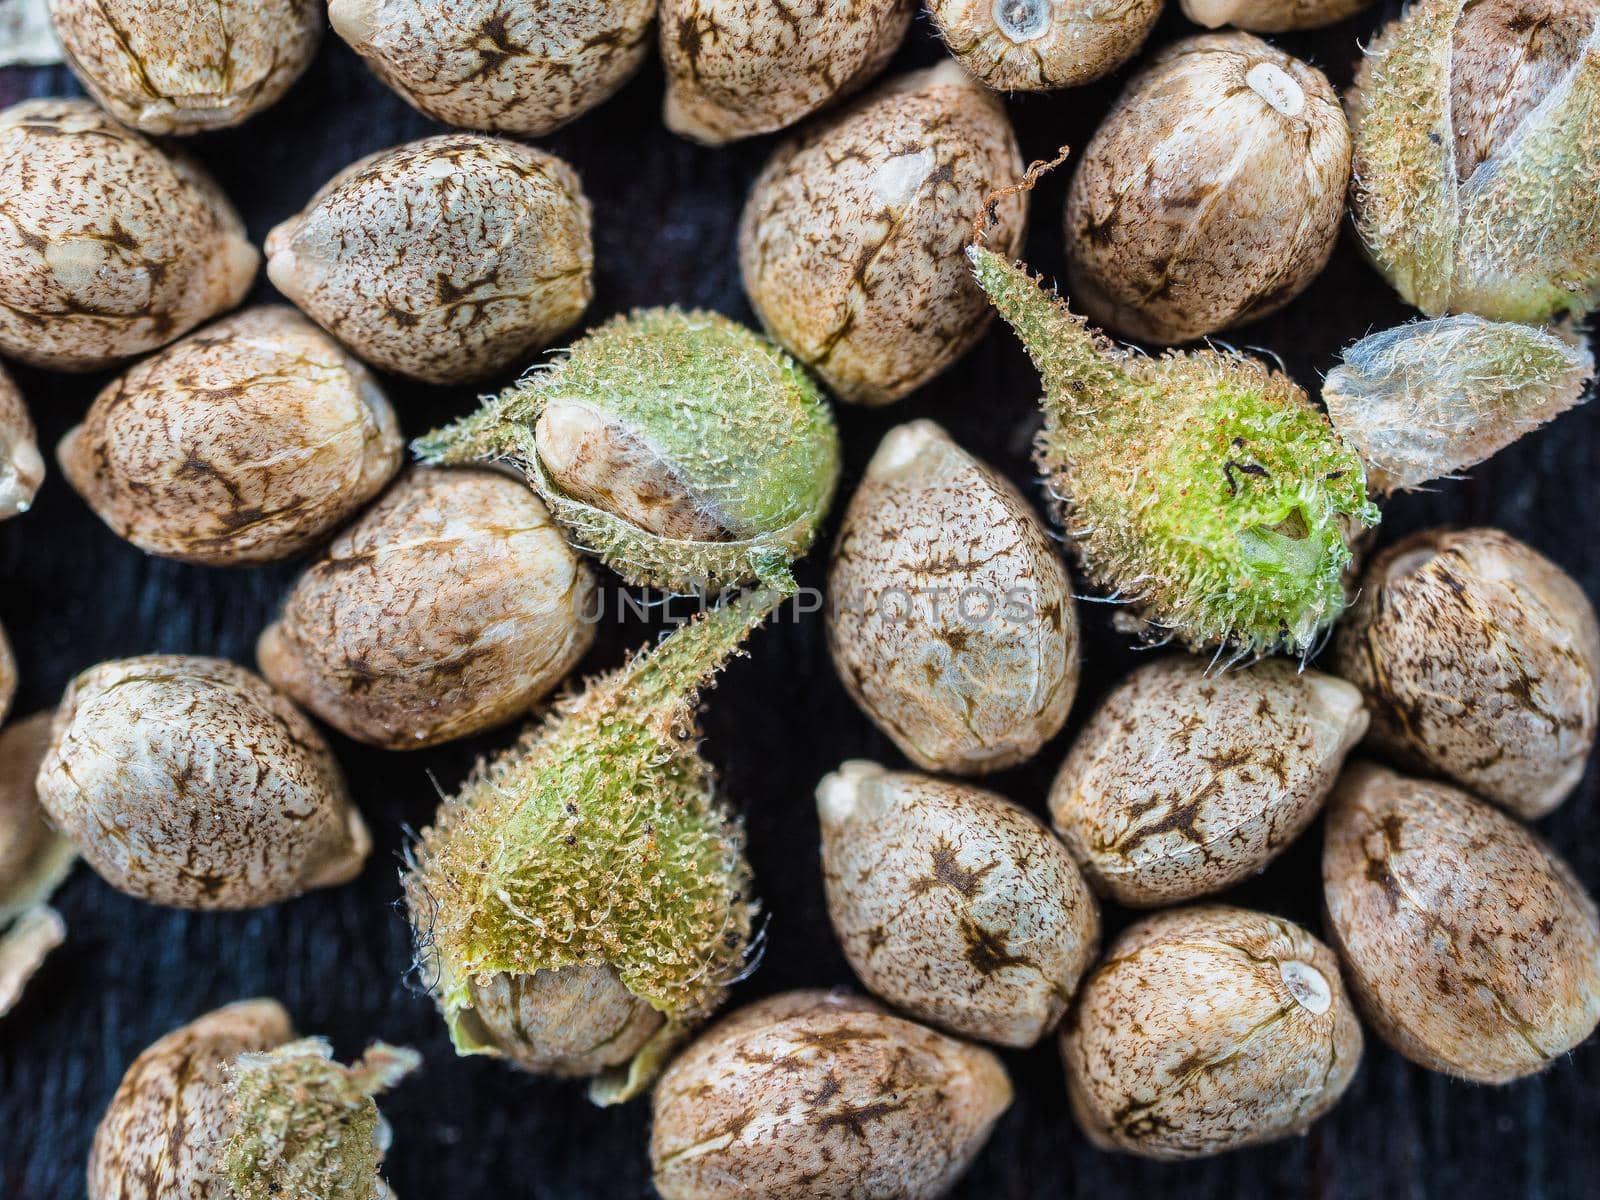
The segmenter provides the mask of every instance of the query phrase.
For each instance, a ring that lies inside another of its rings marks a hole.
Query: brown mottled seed
[[[159,1039],[137,1057],[128,1069],[97,1130],[88,1164],[87,1200],[233,1200],[222,1167],[230,1104],[226,1075],[227,1065],[243,1053],[268,1051],[288,1043],[294,1036],[287,1012],[274,1000],[251,1000],[221,1008]]]
[[[571,966],[519,976],[496,973],[471,982],[472,1005],[463,1018],[477,1042],[493,1045],[525,1070],[571,1078],[587,1078],[629,1062],[664,1025],[663,1015],[629,991],[609,964]]]
[[[888,1014],[872,1002],[844,992],[796,991],[765,999],[722,1020],[686,1049],[663,1075],[654,1092],[651,1155],[655,1185],[665,1200],[730,1200],[757,1195],[769,1200],[842,1200],[865,1197],[922,1200],[943,1195],[976,1156],[1013,1094],[1003,1067],[992,1053]]]
[[[35,430],[19,390],[4,370],[0,367],[0,520],[26,512],[30,507],[45,474],[44,462],[37,447]]]
[[[1014,1047],[1031,1046],[1057,1024],[1099,946],[1099,907],[1065,849],[1038,820],[1013,803],[985,790],[910,773],[894,773],[874,763],[853,760],[823,779],[817,790],[829,918],[853,969],[871,991],[897,1008],[960,1035]]]
[[[661,55],[668,79],[663,118],[670,130],[710,146],[781,129],[860,88],[887,65],[906,33],[915,5],[909,0],[857,0],[846,5],[827,0],[662,0],[659,10]]]
[[[250,286],[260,262],[234,209],[209,176],[185,157],[166,153],[114,121],[88,100],[30,100],[0,112],[0,211],[16,215],[0,224],[0,353],[36,366],[63,371],[91,371],[157,348],[241,300]]]
[[[1095,323],[1158,344],[1183,342],[1263,317],[1291,301],[1322,271],[1337,239],[1350,172],[1351,138],[1338,98],[1321,72],[1246,33],[1191,37],[1164,50],[1129,84],[1091,141],[1071,183],[1065,212],[1071,298]]]
[[[1077,621],[1066,571],[1041,522],[1014,486],[962,450],[933,422],[919,421],[890,430],[879,447],[844,518],[828,581],[828,637],[836,669],[856,702],[911,760],[928,771],[984,773],[1026,761],[1062,727],[1076,690],[1079,658]]]
[[[0,733],[0,928],[24,910],[47,900],[77,858],[73,845],[50,829],[38,799],[35,777],[50,743],[53,714],[48,710],[12,723]]]
[[[57,449],[63,473],[109,528],[149,553],[217,567],[272,562],[305,551],[362,507],[398,469],[404,447],[392,408],[370,373],[319,329],[286,305],[250,309],[219,321],[142,362],[100,393],[81,424],[70,431]]]
[[[268,275],[279,290],[358,355],[375,366],[429,383],[461,383],[488,378],[543,348],[577,321],[592,296],[593,255],[589,203],[572,168],[551,154],[502,139],[455,133],[424,139],[359,161],[331,180],[298,215],[278,225],[267,238]]]
[[[392,89],[424,113],[449,125],[529,136],[546,134],[606,100],[636,72],[649,53],[654,0],[557,0],[512,6],[481,0],[329,0],[328,17],[334,29]]]
[[[1097,891],[1122,903],[1142,907],[1170,904],[1223,890],[1261,870],[1305,829],[1334,785],[1347,752],[1359,741],[1369,722],[1359,691],[1343,680],[1273,658],[1239,671],[1211,672],[1204,660],[1178,656],[1137,669],[1108,695],[1079,736],[1051,789],[1050,808],[1054,826]]]
[[[1373,716],[1368,742],[1405,766],[1446,776],[1525,819],[1541,817],[1559,805],[1578,783],[1595,740],[1600,699],[1600,626],[1582,587],[1550,560],[1497,529],[1426,530],[1386,550],[1370,563],[1357,602],[1336,632],[1333,668],[1364,691]]]
[[[1115,0],[1110,4],[1091,0],[929,0],[929,12],[942,38],[961,65],[990,87],[1001,91],[1044,90],[1079,86],[1105,76],[1128,60],[1141,47],[1161,12],[1162,0]]]
[[[1095,1145],[1157,1159],[1190,1159],[1301,1133],[1335,1104],[1357,1071],[1363,1040],[1333,952],[1298,926],[1274,916],[1229,906],[1201,905],[1151,915],[1124,931],[1086,982],[1061,1044],[1072,1110],[1083,1131]]]
[[[225,660],[173,655],[154,655],[103,663],[79,675],[68,687],[55,718],[53,739],[38,775],[39,798],[56,828],[72,839],[91,866],[112,886],[146,901],[193,909],[240,909],[270,904],[354,878],[370,850],[369,834],[347,795],[337,764],[311,723],[258,677]]]
[[[1366,1020],[1399,1052],[1425,1067],[1479,1082],[1500,1083],[1540,1071],[1584,1041],[1600,1020],[1600,922],[1593,902],[1565,864],[1522,825],[1454,787],[1405,777],[1362,763],[1347,772],[1329,806],[1322,865],[1328,926]]]
[[[256,651],[265,678],[350,738],[391,749],[417,749],[488,729],[525,712],[560,683],[593,641],[593,576],[566,543],[541,501],[522,483],[492,470],[417,470],[403,478],[363,517],[342,533],[293,586],[279,619],[263,633]]]
[[[999,101],[950,62],[896,79],[780,147],[757,180],[745,205],[740,232],[740,258],[745,290],[768,332],[844,400],[878,406],[899,399],[942,371],[969,349],[987,328],[992,311],[961,253],[991,193],[1021,176],[1024,164],[1008,119]],[[988,229],[989,244],[1009,259],[1019,253],[1026,221],[1026,194],[1018,192],[996,200]]]
[[[121,123],[154,135],[187,134],[235,125],[277,102],[310,63],[322,35],[321,5],[315,0],[49,0],[51,18],[70,67],[93,97]]]
[[[1278,33],[1320,28],[1344,20],[1370,5],[1373,0],[1182,0],[1183,13],[1196,24],[1213,29],[1229,26],[1257,33]]]

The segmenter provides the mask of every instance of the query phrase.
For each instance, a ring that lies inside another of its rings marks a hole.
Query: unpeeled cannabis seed
[[[1579,331],[1552,331],[1464,314],[1402,325],[1364,337],[1345,351],[1341,363],[1326,375],[1322,395],[1333,427],[1367,464],[1369,485],[1382,492],[1413,488],[1480,463],[1519,438],[1580,402],[1594,374],[1594,359],[1585,336]]]
[[[1110,4],[1087,0],[930,0],[928,9],[938,31],[959,62],[986,85],[999,91],[1042,90],[1081,86],[1109,74],[1133,56],[1146,39],[1161,12],[1161,0],[1121,0]]]
[[[308,719],[258,677],[225,660],[175,655],[152,655],[99,664],[70,683],[55,718],[52,742],[38,774],[39,799],[56,827],[74,841],[86,861],[113,887],[144,900],[184,908],[213,910],[258,907],[347,881],[358,874],[371,847],[367,829],[350,802],[336,761]]]
[[[1157,344],[1183,342],[1269,315],[1298,295],[1324,269],[1337,238],[1350,174],[1351,136],[1337,97],[1321,72],[1246,33],[1191,37],[1164,50],[1130,83],[1094,135],[1072,181],[1065,210],[1069,291],[1092,321]]]
[[[1182,0],[1181,6],[1188,19],[1204,27],[1213,29],[1228,26],[1257,33],[1277,33],[1317,29],[1344,20],[1367,7],[1373,0]]]
[[[1308,826],[1335,782],[1346,754],[1369,725],[1359,691],[1345,681],[1280,660],[1268,660],[1238,671],[1211,672],[1203,660],[1179,657],[1145,666],[1128,677],[1105,699],[1076,741],[1051,790],[1050,811],[1056,829],[1096,889],[1122,903],[1138,906],[1164,905],[1223,890],[1259,871]]]
[[[609,98],[637,71],[647,57],[655,8],[654,0],[608,0],[602,3],[552,3],[503,5],[490,0],[329,0],[328,15],[333,28],[389,86],[420,111],[446,124],[533,137],[546,134]]]
[[[0,229],[0,352],[40,368],[89,372],[156,348],[239,302],[249,288],[260,262],[237,214],[212,179],[186,158],[167,154],[139,135],[124,128],[87,100],[30,100],[0,112],[0,211],[17,214]]]
[[[828,912],[846,957],[869,990],[896,1007],[957,1034],[1012,1047],[1028,1047],[1056,1026],[1099,947],[1099,908],[1069,854],[1040,822],[1020,807],[990,792],[913,773],[891,772],[872,762],[850,761],[822,780],[817,790]]]
[[[69,872],[78,855],[70,842],[50,829],[38,801],[35,778],[50,739],[52,714],[46,711],[14,723],[0,733],[0,1017],[19,1000],[23,987],[65,935],[64,922],[46,902]]]
[[[754,909],[741,827],[717,797],[712,769],[699,752],[695,715],[698,691],[777,604],[777,594],[760,591],[726,602],[564,702],[515,746],[477,769],[419,838],[404,885],[421,969],[459,1053],[502,1056],[530,1070],[569,1076],[598,1076],[590,1095],[599,1104],[626,1099],[646,1086],[676,1042],[720,1005],[730,984],[746,970]]]
[[[1522,825],[1450,786],[1414,780],[1363,763],[1348,771],[1329,806],[1322,865],[1329,928],[1367,1020],[1392,1047],[1422,1066],[1480,1082],[1503,1082],[1542,1070],[1586,1039],[1600,1020],[1600,922],[1593,902],[1567,867]]]
[[[1600,723],[1600,623],[1583,589],[1553,562],[1499,530],[1426,530],[1387,549],[1368,566],[1359,599],[1335,634],[1334,669],[1363,689],[1373,712],[1370,742],[1405,765],[1447,776],[1525,819],[1535,819],[1555,809],[1579,783]]]
[[[592,296],[593,254],[589,203],[571,166],[553,155],[508,140],[454,133],[420,140],[359,161],[334,177],[299,213],[273,228],[266,241],[269,278],[280,291],[363,359],[380,368],[430,383],[464,383],[494,375],[546,346],[578,320]]]
[[[1334,1106],[1355,1074],[1362,1050],[1362,1035],[1332,951],[1297,925],[1266,914],[1220,905],[1201,905],[1155,914],[1126,929],[1085,984],[1062,1046],[1072,1109],[1081,1129],[1095,1145],[1157,1159],[1190,1159],[1299,1134]]]
[[[781,129],[864,85],[888,63],[905,35],[915,8],[911,0],[863,0],[842,6],[830,0],[802,0],[778,5],[767,0],[662,0],[659,10],[661,55],[668,79],[663,118],[670,130],[710,146]]]
[[[261,635],[256,653],[265,678],[348,737],[390,749],[417,749],[488,729],[528,710],[560,683],[593,641],[591,574],[564,540],[538,497],[519,481],[493,471],[417,469],[396,484],[301,575],[286,599],[280,618]]]
[[[768,998],[726,1017],[683,1052],[663,1076],[654,1093],[650,1153],[656,1187],[665,1200],[735,1200],[760,1194],[766,1200],[843,1200],[848,1197],[894,1197],[900,1200],[928,1200],[945,1194],[978,1154],[1013,1093],[1003,1066],[992,1053],[888,1014],[871,1002],[845,992],[795,991]]]
[[[828,636],[834,664],[855,701],[910,759],[926,770],[981,774],[1025,761],[1062,728],[1077,688],[1080,640],[1069,578],[1045,528],[1013,485],[961,449],[932,421],[918,421],[891,430],[880,444],[844,517],[828,580]]]
[[[1600,280],[1600,77],[1600,8],[1588,0],[1557,0],[1531,7],[1518,0],[1417,0],[1368,47],[1349,100],[1355,143],[1355,207],[1358,226],[1377,266],[1402,297],[1431,316],[1467,311],[1494,320],[1540,322],[1561,311],[1584,312],[1594,305]]]
[[[34,427],[20,392],[5,371],[0,366],[0,520],[27,512],[43,479],[46,467],[37,447]]]
[[[323,32],[318,0],[99,0],[48,0],[53,23],[69,65],[91,95],[121,123],[153,135],[186,134],[235,125],[277,102],[309,65]]]
[[[980,283],[1020,337],[1045,381],[1045,424],[1034,449],[1085,571],[1097,586],[1137,606],[1137,614],[1157,636],[1168,633],[1194,648],[1227,645],[1252,654],[1282,647],[1304,653],[1347,604],[1343,575],[1352,559],[1349,539],[1379,518],[1367,496],[1362,463],[1338,441],[1326,419],[1292,380],[1250,358],[1212,350],[1150,358],[1117,349],[1019,268],[978,245],[969,248]]]
[[[80,425],[69,431],[57,450],[63,473],[109,528],[149,553],[215,566],[258,564],[288,557],[310,548],[369,501],[398,469],[403,449],[398,423],[382,390],[366,369],[319,329],[287,306],[251,308],[215,323],[142,362],[101,391]]]
[[[530,373],[472,415],[415,443],[418,456],[434,465],[506,460],[522,471],[578,545],[598,556],[630,582],[678,591],[717,589],[756,578],[786,586],[792,562],[808,549],[831,500],[838,474],[839,442],[829,407],[807,374],[766,339],[716,313],[667,309],[641,310],[593,329],[549,367]]]
[[[968,350],[985,331],[992,313],[960,254],[991,193],[1022,174],[1023,160],[1000,101],[949,62],[895,80],[779,148],[756,181],[745,204],[740,231],[740,261],[745,289],[766,330],[843,399],[876,406],[898,400],[938,374]],[[1017,190],[994,201],[987,240],[1007,257],[1019,251],[1026,222],[1026,194]]]
[[[391,1136],[374,1100],[421,1064],[415,1051],[375,1043],[353,1067],[339,1065],[322,1039],[296,1040],[286,1012],[275,1000],[255,1000],[232,1004],[202,1017],[154,1042],[129,1067],[96,1132],[88,1167],[88,1200],[266,1200],[373,1200],[390,1195],[378,1173]]]

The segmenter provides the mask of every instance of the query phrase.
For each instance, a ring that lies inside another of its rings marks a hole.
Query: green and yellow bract
[[[430,984],[460,1053],[500,1053],[477,1037],[464,1015],[472,1006],[472,979],[502,973],[517,976],[582,964],[610,966],[630,992],[666,1017],[665,1039],[672,1040],[720,1006],[729,984],[745,970],[755,909],[740,825],[716,798],[713,770],[699,753],[696,714],[698,692],[782,598],[782,593],[763,589],[728,602],[673,632],[664,641],[566,701],[508,751],[476,770],[421,837],[404,887]],[[596,1092],[606,1100],[624,1098],[644,1082],[635,1070],[625,1092]],[[659,1058],[663,1042],[655,1038],[637,1057]]]
[[[1304,653],[1348,602],[1342,577],[1351,560],[1348,536],[1379,518],[1366,493],[1362,464],[1336,439],[1326,420],[1293,381],[1242,355],[1207,351],[1150,358],[1117,349],[1021,269],[978,245],[970,249],[978,281],[1024,343],[1043,378],[1045,424],[1036,444],[1036,461],[1047,474],[1084,569],[1096,585],[1135,604],[1147,621],[1195,648],[1230,646],[1246,654],[1283,648]]]
[[[839,443],[829,405],[805,371],[767,339],[716,313],[659,308],[619,317],[591,331],[549,367],[531,372],[473,415],[417,441],[413,449],[428,463],[445,464],[504,459],[521,469],[577,544],[597,555],[630,582],[677,591],[714,590],[756,580],[779,587],[789,585],[791,563],[808,549],[832,499],[839,468]],[[558,400],[589,406],[652,451],[689,495],[734,535],[727,541],[694,541],[663,537],[563,491],[541,463],[534,428],[545,407]]]

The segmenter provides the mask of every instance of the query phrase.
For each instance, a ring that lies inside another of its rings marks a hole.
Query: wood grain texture
[[[476,754],[509,741],[508,732],[412,755],[385,754],[330,737],[379,845],[357,883],[256,913],[197,915],[151,907],[119,895],[81,868],[60,896],[70,938],[0,1029],[0,1188],[4,1200],[79,1200],[92,1131],[128,1063],[154,1039],[221,1003],[268,993],[283,1000],[301,1031],[328,1034],[346,1059],[375,1037],[420,1048],[426,1068],[383,1102],[397,1135],[387,1174],[400,1198],[572,1200],[649,1196],[647,1105],[592,1110],[578,1086],[529,1078],[498,1062],[454,1058],[431,1002],[406,984],[410,952],[396,881],[407,830],[429,820],[439,785],[453,789]],[[1060,1065],[1050,1047],[1004,1056],[1019,1096],[956,1195],[968,1200],[1293,1197],[1446,1200],[1513,1195],[1563,1200],[1591,1193],[1600,1175],[1600,1043],[1591,1043],[1541,1077],[1496,1090],[1460,1084],[1414,1068],[1374,1040],[1343,1103],[1303,1139],[1175,1168],[1095,1152],[1071,1124]],[[764,629],[707,698],[707,751],[749,819],[751,856],[770,921],[767,957],[731,1005],[788,989],[850,982],[825,913],[813,785],[847,757],[904,762],[851,703],[828,662],[819,614]],[[18,715],[53,704],[72,674],[107,657],[153,652],[221,654],[246,663],[298,565],[231,572],[150,559],[114,538],[53,472],[29,515],[0,524],[0,619],[14,639],[21,672]],[[571,160],[594,202],[598,292],[586,323],[641,305],[678,301],[753,320],[740,291],[735,243],[738,212],[775,139],[707,151],[668,134],[660,124],[661,71],[651,65],[614,100],[539,144]],[[438,130],[381,86],[337,38],[329,38],[306,78],[274,109],[239,130],[189,143],[241,209],[255,242],[351,159]],[[1457,481],[1391,503],[1379,543],[1438,521],[1497,524],[1532,544],[1600,595],[1600,407],[1580,408]],[[1028,454],[1039,384],[1014,337],[997,325],[971,355],[914,397],[882,411],[840,408],[847,463],[839,505],[800,579],[816,587],[845,501],[886,429],[926,416],[1041,499]],[[1231,338],[1278,352],[1304,384],[1314,385],[1345,343],[1409,315],[1362,257],[1348,228],[1325,275],[1282,313]],[[1108,607],[1084,604],[1085,677],[1068,726],[1029,766],[984,781],[1038,813],[1072,736],[1113,682],[1145,657],[1110,629]],[[1081,149],[1129,71],[1097,86],[1011,102],[1025,157],[1050,156],[1063,141]],[[1262,875],[1221,898],[1267,909],[1321,931],[1316,827]],[[1591,889],[1600,888],[1600,820],[1593,769],[1573,799],[1539,825]],[[47,447],[78,421],[107,375],[74,379],[16,370]],[[1343,83],[1379,16],[1372,10],[1324,33],[1279,39]],[[1064,276],[1060,215],[1069,173],[1061,170],[1035,193],[1028,260],[1047,275]],[[472,407],[474,390],[393,384],[394,403],[408,437]],[[584,669],[610,666],[656,630],[628,614],[608,621]],[[0,71],[0,102],[78,91],[63,71]],[[919,20],[896,68],[933,63],[944,52]],[[1169,12],[1151,46],[1190,32]],[[1110,907],[1108,936],[1131,917]],[[274,298],[263,279],[252,299]]]

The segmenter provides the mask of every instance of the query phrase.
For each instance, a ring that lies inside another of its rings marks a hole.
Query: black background
[[[127,899],[81,867],[58,897],[70,937],[0,1028],[0,1198],[67,1200],[83,1195],[83,1168],[94,1128],[127,1063],[154,1038],[222,1003],[259,994],[280,997],[303,1032],[328,1034],[345,1057],[376,1036],[421,1048],[427,1068],[383,1104],[397,1132],[386,1174],[402,1200],[648,1196],[647,1103],[596,1111],[578,1086],[532,1078],[491,1060],[455,1058],[431,1002],[408,987],[409,935],[395,902],[405,830],[428,821],[439,785],[453,788],[476,754],[510,739],[508,732],[416,755],[384,754],[332,737],[378,845],[357,883],[255,913],[190,915]],[[1369,1038],[1365,1062],[1339,1108],[1303,1138],[1184,1166],[1156,1165],[1091,1150],[1070,1121],[1053,1044],[1006,1056],[1019,1096],[956,1195],[967,1197],[1571,1197],[1600,1192],[1600,1045],[1590,1044],[1540,1077],[1497,1089],[1465,1085],[1415,1068]],[[707,750],[748,821],[751,855],[770,920],[770,945],[758,972],[735,990],[734,1004],[793,987],[851,982],[823,912],[812,787],[849,756],[902,761],[851,704],[829,665],[818,615],[768,626],[707,698]],[[15,643],[22,678],[17,714],[53,705],[71,675],[103,659],[148,652],[198,652],[253,663],[253,644],[297,567],[215,571],[145,557],[104,530],[55,472],[29,515],[0,525],[0,617]],[[735,227],[745,193],[775,138],[708,151],[671,136],[658,121],[661,74],[653,63],[615,99],[540,143],[574,163],[594,204],[598,289],[588,322],[638,305],[703,305],[751,322],[736,270]],[[189,142],[240,208],[257,243],[341,166],[368,152],[434,131],[330,36],[308,74],[281,104],[244,127]],[[1391,503],[1381,540],[1438,522],[1495,524],[1528,541],[1600,593],[1594,477],[1600,450],[1600,407],[1568,415],[1459,480]],[[1039,497],[1028,455],[1039,385],[1011,334],[998,325],[973,353],[917,395],[887,410],[840,409],[847,465],[833,522],[800,573],[803,584],[819,585],[838,513],[882,433],[900,421],[929,416]],[[1312,391],[1346,342],[1409,315],[1364,261],[1348,229],[1326,274],[1281,315],[1231,336],[1238,344],[1271,348]],[[1028,767],[993,778],[992,786],[1038,811],[1072,734],[1106,688],[1141,657],[1110,629],[1105,606],[1084,604],[1085,672],[1070,727]],[[1081,148],[1128,73],[1096,86],[1009,103],[1027,157],[1049,157],[1063,142]],[[1230,898],[1318,926],[1317,830]],[[1575,796],[1540,826],[1591,888],[1600,887],[1600,822],[1592,770]],[[47,454],[109,376],[70,379],[17,368]],[[1277,39],[1345,86],[1358,48],[1383,15],[1376,8],[1326,32]],[[1063,270],[1060,215],[1069,166],[1035,192],[1027,259],[1051,277]],[[473,406],[471,390],[395,385],[391,391],[408,437]],[[78,90],[65,70],[0,71],[0,103]],[[602,670],[656,632],[638,619],[605,628],[583,669]],[[893,69],[935,62],[944,50],[920,17]],[[1192,32],[1173,6],[1150,45]],[[263,275],[252,300],[275,299]],[[1109,910],[1111,932],[1129,915]]]

